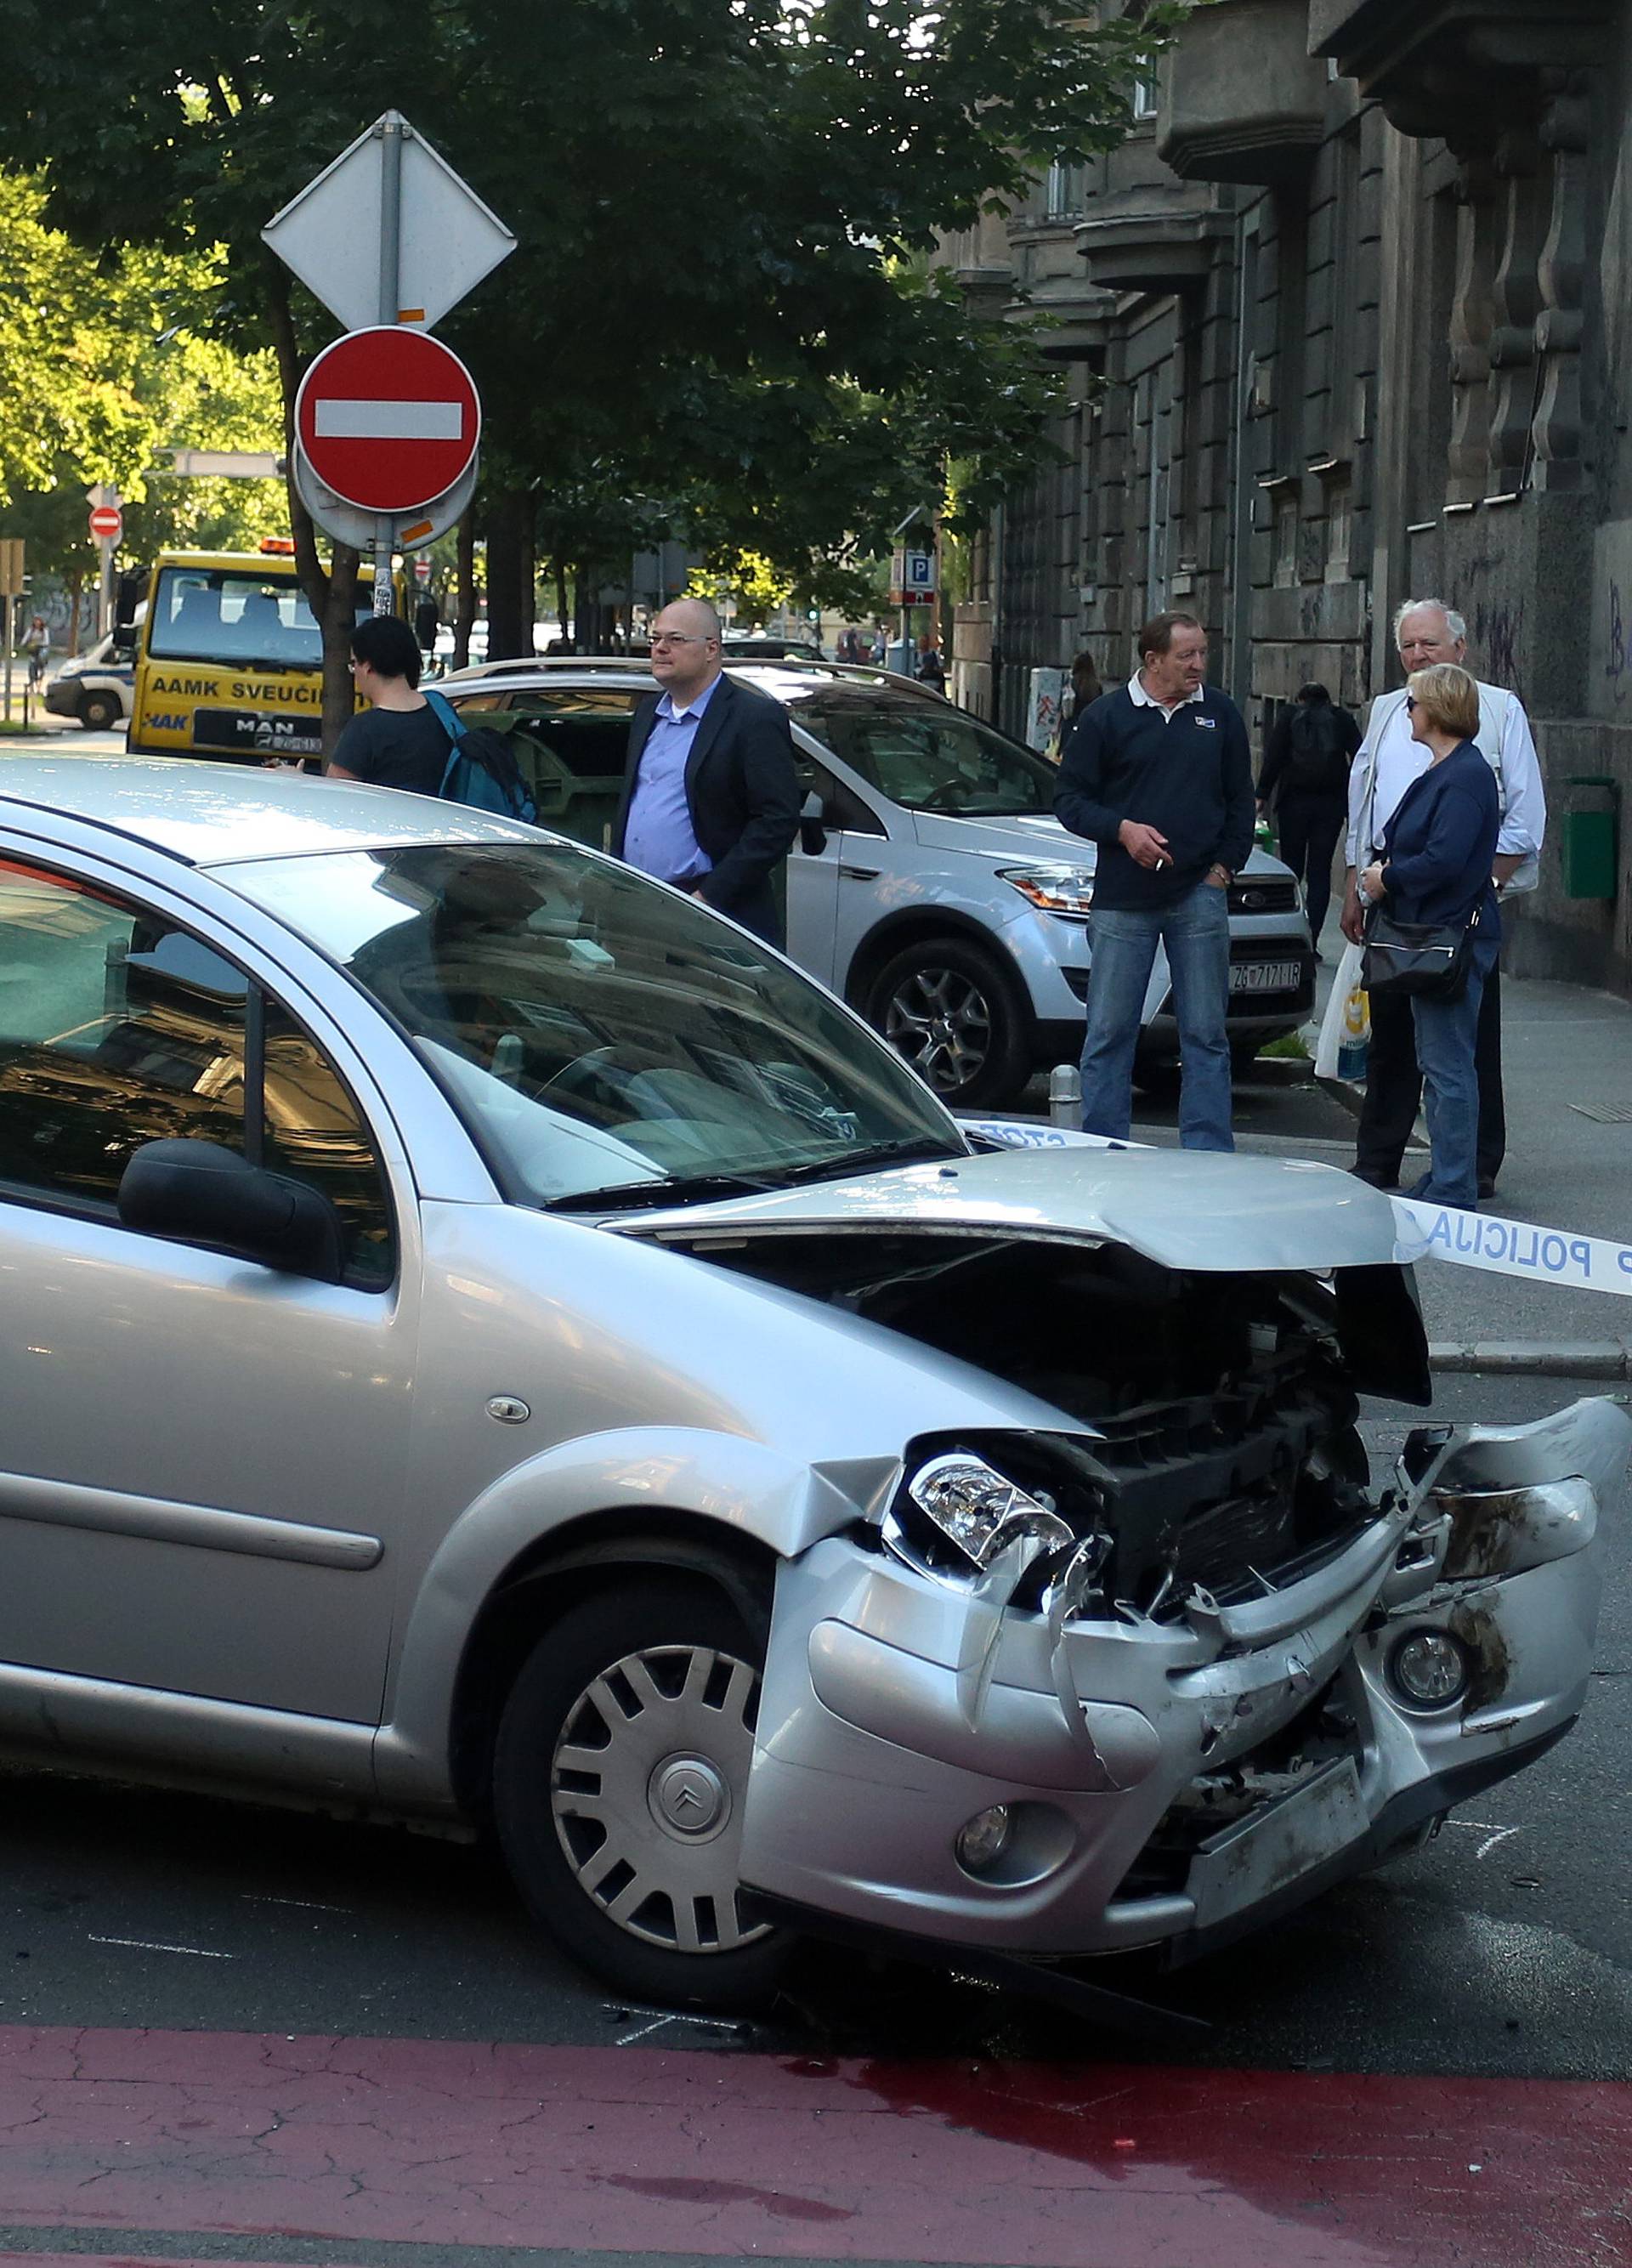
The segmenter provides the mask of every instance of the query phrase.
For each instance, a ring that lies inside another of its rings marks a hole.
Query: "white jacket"
[[[1504,887],[1511,895],[1535,889],[1539,881],[1539,855],[1546,832],[1546,799],[1539,759],[1522,701],[1505,689],[1479,681],[1480,725],[1474,742],[1495,772],[1502,818],[1496,848],[1499,855],[1519,857],[1521,863]],[[1403,709],[1408,692],[1401,688],[1378,696],[1372,703],[1364,739],[1350,770],[1346,864],[1356,870],[1369,861],[1378,828],[1372,814],[1379,750],[1388,730]],[[1424,748],[1422,770],[1431,760]]]

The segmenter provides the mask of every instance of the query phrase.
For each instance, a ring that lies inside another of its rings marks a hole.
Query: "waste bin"
[[[1563,814],[1562,823],[1562,867],[1564,893],[1570,899],[1609,901],[1616,897],[1618,887],[1618,828],[1620,790],[1614,779],[1598,777],[1577,777],[1569,780],[1570,788],[1593,795],[1594,802],[1585,807],[1572,807]]]

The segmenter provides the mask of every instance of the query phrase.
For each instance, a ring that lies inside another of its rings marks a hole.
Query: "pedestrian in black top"
[[[1257,790],[1258,813],[1274,812],[1280,856],[1303,887],[1305,912],[1317,950],[1330,898],[1334,858],[1347,818],[1349,766],[1362,740],[1358,722],[1349,711],[1334,704],[1326,686],[1314,681],[1300,688],[1296,702],[1282,712],[1271,731]]]
[[[421,650],[408,624],[394,615],[364,617],[355,627],[351,640],[351,670],[355,688],[371,703],[371,709],[354,717],[342,731],[327,769],[330,777],[378,784],[435,797],[439,794],[451,753],[450,737],[420,690]]]
[[[1132,1067],[1158,944],[1165,949],[1181,1048],[1180,1139],[1185,1147],[1231,1151],[1231,1067],[1226,1030],[1229,951],[1228,888],[1253,845],[1253,803],[1250,752],[1244,721],[1227,696],[1204,686],[1207,634],[1195,616],[1167,611],[1152,618],[1138,634],[1139,667],[1128,684],[1101,696],[1077,718],[1063,749],[1055,813],[1066,828],[1099,844],[1091,930],[1092,954],[1083,1071],[1084,1130],[1122,1139],[1130,1130]]]
[[[1430,768],[1408,785],[1388,821],[1381,854],[1357,876],[1358,895],[1371,904],[1385,901],[1396,922],[1461,929],[1478,917],[1467,984],[1453,1000],[1415,997],[1410,999],[1430,1142],[1430,1168],[1407,1194],[1432,1202],[1471,1209],[1477,1204],[1477,1142],[1480,1100],[1474,1043],[1483,986],[1497,956],[1502,926],[1491,868],[1503,816],[1495,774],[1474,741],[1480,727],[1479,687],[1468,673],[1452,663],[1417,671],[1409,678],[1406,706],[1412,738],[1432,753]]]

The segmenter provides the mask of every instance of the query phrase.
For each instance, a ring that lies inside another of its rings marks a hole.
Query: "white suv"
[[[786,870],[787,948],[791,957],[861,1012],[952,1106],[997,1108],[1014,1100],[1036,1070],[1079,1057],[1092,954],[1092,905],[1096,846],[1068,833],[1052,814],[1058,773],[1048,762],[921,686],[835,665],[736,666],[729,673],[787,706],[806,812]],[[599,848],[608,844],[624,766],[629,719],[652,684],[638,663],[578,660],[487,667],[448,679],[438,688],[467,714],[508,733],[537,799],[539,824]],[[1314,957],[1295,880],[1286,867],[1256,849],[1230,894],[1231,920],[1230,1035],[1239,1062],[1312,1014]],[[1145,1071],[1177,1061],[1178,1036],[1159,955],[1139,1057]]]

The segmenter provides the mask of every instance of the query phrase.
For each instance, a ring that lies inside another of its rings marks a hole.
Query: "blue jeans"
[[[1096,909],[1092,917],[1092,955],[1082,1072],[1084,1131],[1125,1140],[1130,1127],[1133,1063],[1143,1008],[1158,939],[1166,950],[1181,1051],[1180,1142],[1187,1149],[1232,1151],[1231,1062],[1226,1031],[1229,953],[1227,892],[1204,880],[1173,905],[1150,910]]]
[[[1486,978],[1500,951],[1498,940],[1480,939],[1474,946],[1472,968],[1462,997],[1451,1002],[1412,998],[1417,1057],[1422,1073],[1430,1148],[1430,1167],[1407,1194],[1435,1203],[1471,1209],[1477,1204],[1479,1092],[1474,1048],[1481,1001]]]

